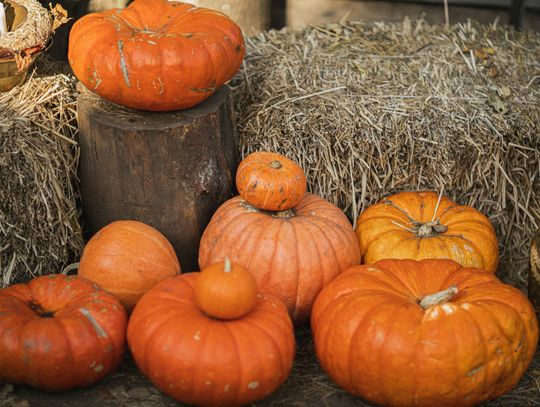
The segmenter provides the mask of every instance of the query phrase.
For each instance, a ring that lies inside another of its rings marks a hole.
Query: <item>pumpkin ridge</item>
[[[316,222],[312,221],[313,220],[306,218],[308,217],[301,217],[302,221],[310,224],[319,230],[324,238],[328,244],[328,247],[330,247],[333,254],[333,256],[335,268],[339,270],[340,266],[338,258],[338,255],[331,240],[326,233],[326,230]],[[323,271],[323,278],[324,276],[324,269]]]
[[[242,364],[241,362],[237,363],[238,373],[238,385],[236,386],[234,399],[236,404],[238,402],[240,395],[241,388],[244,381],[243,377],[244,375]],[[224,324],[225,329],[229,334],[231,338],[234,345],[236,356],[236,360],[241,361],[241,354],[240,349],[238,345],[236,337],[233,332],[229,325],[230,324]]]
[[[259,251],[257,250],[263,239],[265,232],[264,227],[263,230],[259,230],[255,225],[255,223],[261,224],[266,223],[264,222],[268,220],[262,216],[258,221],[249,224],[241,230],[238,234],[240,236],[244,236],[242,243],[245,242],[250,241],[249,237],[250,238],[257,232],[259,232],[257,236],[256,235],[256,240],[253,246],[253,252],[256,253]],[[254,256],[251,256],[244,267],[249,270]],[[246,228],[253,226],[250,231],[250,233],[245,233]],[[239,240],[238,247],[244,247]],[[257,284],[258,286],[263,287],[262,285]]]
[[[277,228],[273,245],[272,254],[270,258],[270,262],[268,266],[268,272],[263,275],[265,276],[260,277],[260,281],[259,286],[261,287],[265,287],[269,280],[271,276],[270,270],[274,269],[273,268],[274,260],[276,256],[279,240],[278,238],[281,232],[282,224],[283,226],[284,222],[280,222]]]
[[[481,343],[484,350],[483,364],[484,368],[484,374],[482,382],[482,389],[481,394],[485,394],[488,396],[487,388],[489,373],[488,353],[488,349],[486,344],[487,342],[487,338],[485,338],[480,326],[480,322],[476,318],[473,313],[470,313],[467,309],[460,307],[461,310],[464,311],[467,316],[473,323],[480,339],[480,343]]]

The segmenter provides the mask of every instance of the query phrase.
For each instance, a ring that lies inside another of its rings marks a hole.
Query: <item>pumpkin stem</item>
[[[451,300],[459,291],[456,285],[452,285],[447,289],[424,297],[420,300],[419,305],[424,309],[437,305],[445,303]]]
[[[53,311],[48,311],[43,308],[39,303],[33,301],[29,303],[29,308],[39,316],[43,318],[50,318],[54,317],[55,312]]]
[[[296,216],[296,212],[292,209],[281,211],[276,212],[268,211],[263,210],[255,207],[247,202],[243,200],[240,202],[240,206],[243,207],[246,213],[264,213],[276,218],[288,219]]]
[[[274,169],[281,169],[282,167],[282,165],[280,161],[278,160],[274,160],[270,163],[270,167]]]
[[[227,257],[225,257],[224,264],[224,272],[226,273],[230,273],[232,269],[232,265],[230,259]]]
[[[446,225],[441,225],[438,220],[436,221],[432,221],[421,224],[417,227],[415,231],[418,237],[431,237],[439,235],[439,234],[447,232],[448,228]]]

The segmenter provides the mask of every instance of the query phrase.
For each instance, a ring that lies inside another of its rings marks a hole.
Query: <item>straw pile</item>
[[[248,40],[248,53],[243,70],[234,84],[239,118],[239,130],[243,154],[262,149],[280,152],[298,161],[306,171],[312,192],[320,194],[342,208],[353,223],[362,209],[386,195],[402,190],[417,189],[441,190],[460,203],[472,205],[488,215],[496,227],[501,244],[502,263],[498,276],[521,287],[526,287],[527,253],[532,233],[540,224],[540,33],[519,33],[497,25],[481,26],[473,23],[459,24],[451,27],[431,26],[424,21],[405,21],[399,24],[378,23],[369,25],[354,22],[307,28],[302,31],[271,31]]]
[[[76,206],[76,190],[74,186],[78,156],[78,149],[75,140],[77,131],[76,114],[76,94],[74,77],[60,73],[62,69],[46,59],[27,82],[9,92],[0,95],[0,287],[15,282],[27,280],[36,275],[59,272],[82,249],[82,237]]]

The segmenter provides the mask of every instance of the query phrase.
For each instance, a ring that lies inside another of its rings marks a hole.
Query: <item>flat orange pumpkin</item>
[[[195,300],[195,284],[201,273],[189,273],[163,281],[143,296],[130,318],[128,329],[128,342],[133,356],[140,369],[158,388],[178,401],[191,405],[232,407],[246,405],[265,398],[282,384],[290,373],[295,351],[295,341],[292,323],[283,304],[276,298],[270,295],[259,295],[253,309],[244,316],[231,320],[223,320],[210,317],[199,308]]]
[[[358,217],[356,231],[364,263],[370,264],[383,259],[450,259],[468,267],[477,267],[495,273],[499,262],[498,243],[495,231],[488,218],[476,209],[469,206],[459,205],[448,198],[432,192],[402,192],[388,197],[369,207]]]
[[[351,393],[377,404],[394,407],[425,406],[473,406],[500,396],[513,388],[526,370],[534,355],[538,341],[538,325],[533,308],[521,291],[500,281],[490,272],[474,268],[465,268],[450,260],[383,260],[370,265],[354,266],[343,273],[322,291],[315,302],[312,313],[312,327],[316,352],[323,368],[336,383]]]
[[[244,40],[240,28],[226,15],[213,10],[199,8],[187,3],[163,0],[136,0],[124,9],[114,9],[86,15],[75,23],[70,33],[68,59],[75,75],[89,90],[116,104],[135,109],[158,111],[185,109],[195,106],[210,96],[236,73],[242,62],[245,52]]]

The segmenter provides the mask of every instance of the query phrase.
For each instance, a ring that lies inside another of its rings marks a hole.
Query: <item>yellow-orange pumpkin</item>
[[[356,232],[360,246],[364,263],[370,264],[383,259],[393,258],[398,259],[451,259],[464,266],[481,268],[494,273],[497,268],[499,259],[497,238],[493,227],[487,217],[477,210],[471,207],[457,204],[446,197],[432,192],[402,192],[383,199],[378,203],[367,208],[358,218]]]
[[[160,390],[183,403],[204,406],[225,406],[230,407],[246,405],[266,397],[284,382],[291,369],[295,348],[295,342],[292,324],[285,307],[278,299],[270,295],[260,295],[253,309],[243,317],[230,320],[223,320],[210,317],[199,308],[195,301],[195,284],[202,273],[189,273],[163,281],[144,295],[135,308],[129,322],[128,331],[128,342],[133,356],[140,369]]]
[[[58,391],[91,385],[102,379],[120,364],[124,353],[127,319],[126,312],[118,300],[89,281],[76,276],[50,275],[36,278],[27,284],[17,284],[0,290],[0,381],[26,384],[49,391]]]
[[[296,324],[300,324],[309,320],[312,304],[320,290],[348,267],[360,263],[360,255],[357,240],[351,225],[341,210],[332,204],[318,196],[306,193],[300,203],[291,210],[279,212],[264,212],[250,205],[239,196],[228,200],[217,210],[203,234],[199,251],[199,264],[202,269],[227,257],[232,261],[246,267],[254,277],[259,289],[274,294],[284,302]]]
[[[383,260],[371,265],[355,266],[343,273],[321,292],[314,305],[312,315],[312,327],[317,355],[324,369],[335,382],[351,393],[377,404],[388,406],[473,406],[506,393],[516,385],[534,356],[538,340],[538,325],[532,306],[521,292],[515,288],[502,283],[490,272],[474,268],[464,268],[451,260]]]
[[[161,233],[154,228],[138,221],[123,220],[110,223],[95,234],[89,241],[85,247],[79,265],[78,275],[93,281],[118,298],[127,310],[131,311],[141,296],[160,281],[180,273],[180,265],[172,245]]]

